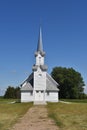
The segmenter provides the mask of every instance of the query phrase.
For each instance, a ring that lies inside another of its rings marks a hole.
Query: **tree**
[[[11,98],[15,99],[20,98],[20,88],[19,87],[13,88],[15,87],[8,86],[8,87],[5,93],[4,98]]]
[[[57,81],[55,82],[58,82],[60,86],[59,85],[60,93],[59,91],[60,97],[61,98],[71,98],[71,99],[75,98],[79,98],[81,94],[83,94],[84,89],[83,86],[85,85],[82,77],[80,73],[76,71],[72,68],[60,67],[57,67],[53,68],[53,69],[51,73],[52,77]]]
[[[16,87],[15,90],[15,98],[18,99],[20,98],[20,87]]]

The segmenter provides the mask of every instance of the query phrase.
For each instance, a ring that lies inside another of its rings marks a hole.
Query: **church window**
[[[49,92],[47,92],[47,96],[49,96]]]
[[[41,75],[43,74],[39,74],[39,77],[43,76]]]
[[[39,63],[41,63],[41,57],[39,57]]]
[[[33,92],[30,92],[31,97],[33,94]]]

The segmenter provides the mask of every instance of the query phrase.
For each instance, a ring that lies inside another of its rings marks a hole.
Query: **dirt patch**
[[[55,124],[53,120],[49,118],[48,117],[46,106],[42,106],[38,105],[36,106],[34,106],[28,110],[28,112],[17,122],[19,123],[17,123],[13,126],[14,127],[10,129],[12,130],[58,130],[58,128]]]

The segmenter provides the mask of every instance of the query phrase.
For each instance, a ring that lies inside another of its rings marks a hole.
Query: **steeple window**
[[[41,64],[41,57],[39,57],[39,64]]]

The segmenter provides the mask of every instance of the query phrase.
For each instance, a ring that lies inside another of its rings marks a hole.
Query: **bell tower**
[[[44,101],[45,100],[45,96],[46,84],[46,75],[47,67],[44,63],[45,52],[43,51],[42,36],[41,28],[40,27],[38,42],[37,47],[37,51],[35,53],[36,62],[35,65],[33,65],[32,69],[34,73],[34,84],[33,82],[34,86],[34,91],[35,97],[35,101],[41,101],[39,100]]]
[[[38,41],[37,50],[35,53],[36,62],[34,66],[33,64],[32,70],[35,71],[39,69],[41,69],[43,71],[47,71],[47,67],[44,63],[45,52],[43,50],[42,37],[41,27],[40,29]]]

